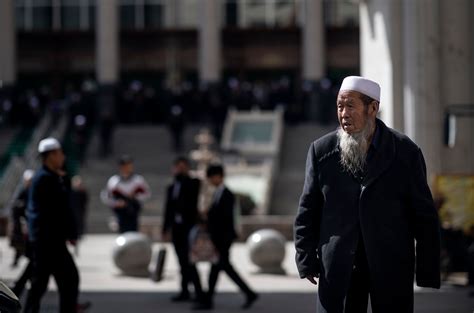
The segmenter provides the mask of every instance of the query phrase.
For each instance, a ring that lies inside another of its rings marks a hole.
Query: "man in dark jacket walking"
[[[379,108],[380,88],[378,84],[365,78],[352,76],[344,79],[337,100],[337,109],[340,128],[312,143],[309,149],[306,166],[306,176],[295,224],[296,261],[301,278],[305,278],[314,284],[319,276],[319,286],[317,308],[318,313],[367,312],[369,293],[373,313],[413,312],[413,284],[415,271],[417,284],[423,287],[440,288],[440,254],[439,221],[427,183],[425,163],[420,149],[407,137],[392,130],[376,117]]]
[[[235,196],[224,184],[224,168],[220,165],[210,165],[206,174],[209,182],[216,188],[208,214],[207,223],[208,230],[211,240],[215,247],[218,253],[219,259],[217,263],[212,265],[209,276],[208,293],[205,299],[194,308],[198,310],[205,310],[213,308],[213,299],[218,276],[220,271],[225,271],[228,276],[232,279],[245,295],[246,299],[242,307],[244,309],[249,309],[259,296],[243,281],[230,262],[229,258],[230,248],[233,242],[237,237],[234,225],[234,210]]]
[[[68,241],[74,244],[76,239],[75,223],[72,211],[69,206],[69,187],[65,179],[65,174],[62,170],[65,158],[58,141],[52,137],[40,141],[38,150],[43,161],[43,165],[34,176],[29,192],[27,212],[28,233],[32,252],[33,271],[30,288],[26,301],[24,312],[29,313],[38,313],[40,309],[40,301],[47,288],[50,275],[55,278],[59,293],[59,313],[73,313],[79,311],[77,306],[79,279],[78,271],[72,257],[67,248],[66,243]]]
[[[168,186],[166,194],[165,212],[165,216],[163,228],[163,239],[172,240],[179,261],[181,273],[181,292],[172,298],[172,301],[186,301],[190,299],[190,294],[188,288],[189,283],[193,283],[197,299],[202,297],[202,290],[197,270],[194,264],[191,264],[189,258],[189,235],[192,228],[196,225],[198,217],[198,199],[200,188],[200,180],[189,176],[190,165],[187,159],[183,157],[179,157],[174,162],[173,166],[174,182]]]

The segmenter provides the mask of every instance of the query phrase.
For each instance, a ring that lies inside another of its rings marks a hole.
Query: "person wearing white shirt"
[[[140,212],[144,202],[150,198],[151,194],[149,186],[143,176],[134,173],[134,168],[133,159],[127,155],[123,155],[119,161],[119,174],[113,176],[108,180],[106,188],[101,194],[102,202],[112,209],[117,219],[119,233],[131,231],[138,231],[138,220]]]

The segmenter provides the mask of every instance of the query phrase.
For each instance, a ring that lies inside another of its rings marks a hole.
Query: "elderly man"
[[[74,244],[77,238],[73,213],[69,206],[69,185],[62,169],[65,159],[60,143],[54,138],[46,138],[39,142],[38,151],[42,159],[43,166],[37,171],[32,181],[29,191],[27,211],[28,234],[31,247],[31,259],[33,266],[31,284],[26,301],[24,311],[26,313],[39,313],[41,299],[47,289],[50,276],[54,276],[59,293],[59,313],[83,312],[84,306],[77,304],[79,289],[79,274],[74,261],[68,250],[66,243],[68,241]]]
[[[420,148],[407,137],[392,130],[376,117],[379,108],[380,88],[376,82],[360,77],[351,76],[345,78],[338,94],[337,109],[340,128],[311,143],[307,158],[305,182],[295,223],[296,260],[300,276],[315,284],[319,277],[317,313],[367,312],[369,293],[373,313],[413,312],[413,284],[415,271],[418,286],[440,288],[440,256],[439,221],[427,183],[425,162]]]

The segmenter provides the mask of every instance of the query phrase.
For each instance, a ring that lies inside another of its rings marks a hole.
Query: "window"
[[[82,10],[81,5],[81,1],[75,0],[63,0],[61,4],[61,29],[68,30],[74,30],[81,29],[81,16]]]
[[[269,28],[278,27],[290,27],[295,25],[298,18],[300,3],[305,0],[222,0],[226,2],[224,7],[225,13],[225,25],[230,26],[236,26],[244,28],[249,27],[265,27]]]
[[[48,30],[52,29],[53,23],[53,17],[52,0],[34,0],[36,1],[31,1],[32,5],[32,21],[31,28],[37,30]]]
[[[324,0],[324,14],[325,24],[328,26],[357,26],[359,23],[359,9],[358,4],[347,0],[334,1],[328,0]]]
[[[16,20],[17,29],[28,31],[35,30],[84,30],[93,29],[95,22],[95,0],[18,0],[15,2]]]
[[[144,10],[144,23],[146,28],[150,28],[154,29],[159,28],[163,28],[165,25],[165,5],[164,1],[156,0],[146,0]],[[167,4],[170,5],[172,4]]]
[[[120,27],[123,29],[135,29],[136,27],[136,16],[135,12],[136,10],[136,1],[132,0],[121,0],[120,3],[120,20],[119,18],[120,23]]]

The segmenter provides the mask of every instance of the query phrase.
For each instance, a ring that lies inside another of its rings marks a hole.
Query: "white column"
[[[442,150],[443,134],[443,116],[441,106],[440,59],[440,39],[439,0],[403,0],[403,10],[404,18],[403,22],[404,46],[404,124],[407,135],[421,147],[425,157],[429,174],[439,173],[441,169],[441,159],[440,154]]]
[[[471,68],[473,61],[471,27],[472,24],[470,12],[470,0],[457,0],[455,1],[441,1],[440,19],[441,35],[441,78],[442,103],[445,111],[449,105],[465,105],[474,103],[471,98],[472,88],[472,77]],[[456,124],[456,145],[452,148],[444,148],[442,160],[442,171],[448,173],[470,173],[474,172],[474,165],[472,161],[474,158],[474,132],[472,126],[474,124],[472,118],[462,117],[458,117]]]
[[[118,80],[118,75],[119,71],[118,66],[119,49],[118,36],[118,9],[118,0],[102,0],[100,1],[96,1],[96,23],[97,27],[96,36],[96,75],[98,83],[102,85],[114,85]]]
[[[201,2],[200,8],[199,22],[199,75],[201,83],[219,83],[221,76],[221,29],[220,16],[221,2],[218,0],[206,0]]]
[[[309,81],[318,81],[325,76],[325,31],[323,15],[323,0],[303,0],[304,10],[304,20],[302,32],[303,32],[303,57],[303,65],[302,63],[303,71],[303,79]]]
[[[15,32],[14,4],[14,0],[2,0],[0,3],[0,87],[14,85],[16,81],[16,42],[15,38],[16,30]]]
[[[374,80],[378,82],[381,86],[380,117],[387,125],[403,132],[402,78],[402,25],[401,4],[401,0],[374,0],[372,1],[363,1],[360,5],[360,38],[361,60],[361,75]]]

